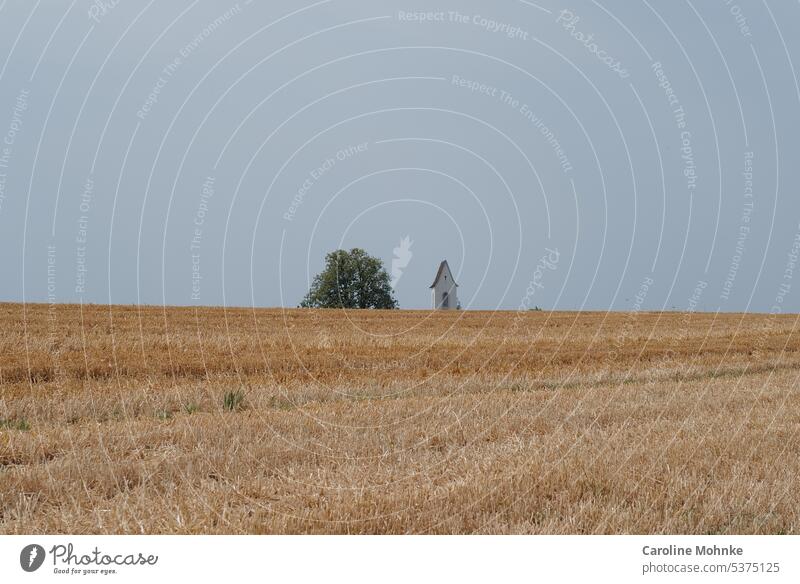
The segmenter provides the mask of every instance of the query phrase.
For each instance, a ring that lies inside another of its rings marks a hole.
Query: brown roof
[[[440,278],[445,267],[446,266],[452,277],[452,272],[449,267],[449,265],[445,259],[440,264],[435,278],[433,282],[429,287],[430,288],[435,287],[436,283]],[[458,284],[453,279],[453,284],[458,288]]]

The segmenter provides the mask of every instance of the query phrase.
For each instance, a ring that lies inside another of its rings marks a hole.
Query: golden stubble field
[[[274,310],[0,304],[0,533],[800,533],[800,332],[796,316],[627,313],[462,312]]]

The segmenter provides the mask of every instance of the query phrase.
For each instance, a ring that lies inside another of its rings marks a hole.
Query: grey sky
[[[360,246],[392,265],[393,251],[407,235],[413,242],[396,290],[402,308],[427,308],[430,302],[428,287],[440,260],[447,258],[460,284],[459,296],[464,307],[516,309],[522,302],[550,309],[682,309],[798,312],[800,277],[790,258],[800,245],[800,89],[800,5],[795,2],[720,1],[484,2],[280,2],[0,0],[0,300],[68,302],[296,306],[328,250]]]

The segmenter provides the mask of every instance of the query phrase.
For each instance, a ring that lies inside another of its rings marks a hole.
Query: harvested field
[[[664,313],[562,313],[288,310],[0,304],[0,533],[800,533],[800,332],[796,316]]]

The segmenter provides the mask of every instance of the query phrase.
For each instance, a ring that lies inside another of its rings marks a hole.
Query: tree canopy
[[[314,278],[311,288],[300,304],[304,308],[341,308],[364,309],[396,309],[399,305],[394,297],[389,275],[378,258],[373,257],[359,247],[349,250],[337,250],[327,254],[324,270]]]

